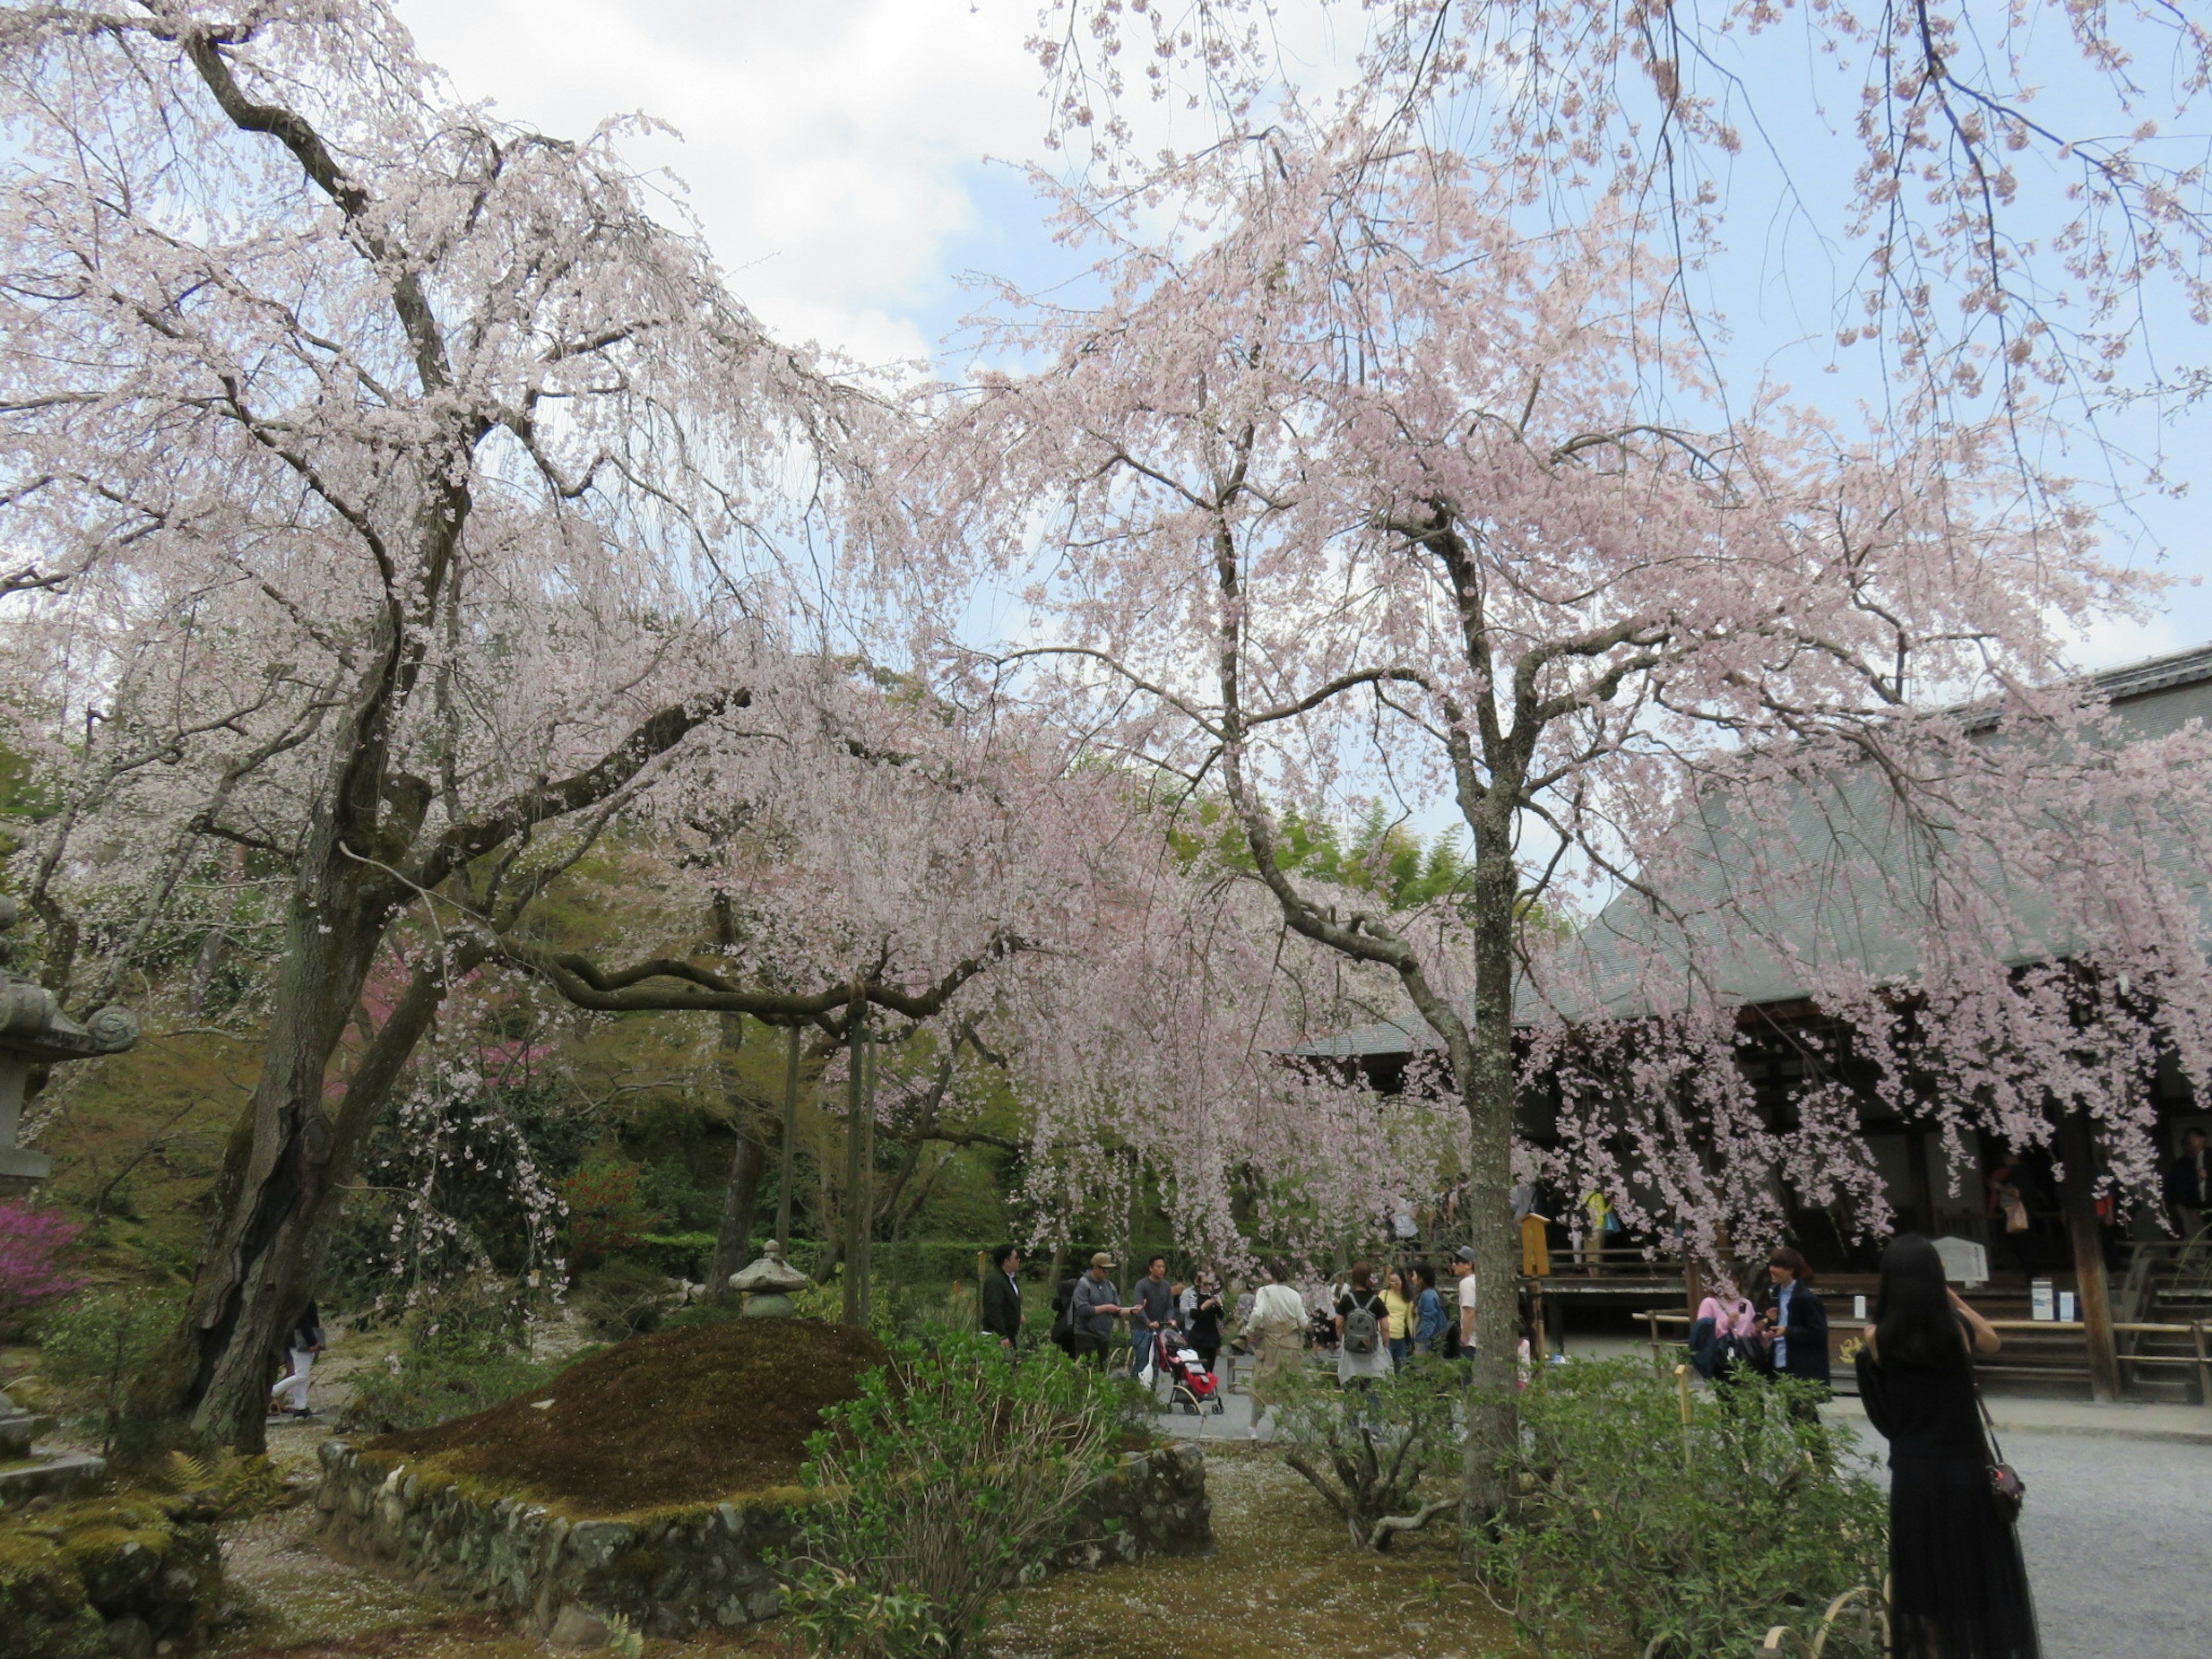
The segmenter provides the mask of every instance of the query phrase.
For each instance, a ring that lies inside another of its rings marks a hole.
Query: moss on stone
[[[211,1526],[176,1503],[140,1494],[79,1500],[31,1514],[0,1519],[0,1659],[71,1659],[103,1651],[104,1620],[127,1613],[144,1619],[158,1630],[188,1631],[211,1601],[221,1577]],[[181,1581],[169,1571],[180,1563],[190,1570]]]

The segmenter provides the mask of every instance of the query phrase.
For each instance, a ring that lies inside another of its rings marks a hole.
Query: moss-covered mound
[[[190,1500],[129,1495],[80,1501],[0,1520],[0,1659],[102,1659],[112,1651],[144,1650],[160,1641],[188,1642],[212,1612],[222,1581],[212,1519]]]
[[[497,1485],[523,1486],[538,1495],[602,1514],[717,1500],[793,1484],[824,1407],[857,1397],[859,1375],[886,1360],[884,1348],[866,1334],[809,1320],[737,1319],[627,1341],[582,1362],[550,1383],[486,1412],[368,1441],[363,1451],[434,1461],[441,1470]]]

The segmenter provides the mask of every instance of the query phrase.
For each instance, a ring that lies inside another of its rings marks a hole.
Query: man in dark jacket
[[[1811,1285],[1812,1272],[1804,1257],[1794,1249],[1785,1246],[1776,1249],[1770,1256],[1769,1276],[1772,1291],[1760,1321],[1773,1336],[1772,1361],[1775,1373],[1826,1384],[1831,1380],[1828,1319],[1821,1299]]]
[[[986,1275],[982,1289],[982,1326],[985,1332],[999,1336],[1003,1348],[1012,1351],[1018,1343],[1024,1318],[1020,1290],[1016,1276],[1021,1262],[1017,1248],[1007,1244],[996,1252],[994,1270]]]

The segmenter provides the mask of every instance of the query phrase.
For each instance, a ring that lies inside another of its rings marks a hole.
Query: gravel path
[[[2130,1438],[2118,1435],[2046,1432],[2003,1429],[2003,1448],[2029,1488],[2021,1532],[2044,1639],[2044,1659],[2179,1659],[2207,1652],[2207,1632],[2212,1632],[2212,1445]],[[1249,1419],[1247,1398],[1231,1395],[1224,1415],[1200,1419],[1170,1413],[1160,1424],[1170,1434],[1205,1439],[1245,1440]],[[1854,1425],[1877,1460],[1887,1454],[1882,1442],[1862,1419]]]
[[[2212,1632],[2212,1447],[2074,1435],[2014,1433],[2003,1434],[2004,1451],[2029,1488],[2021,1534],[2043,1633],[2045,1659],[2177,1659],[2206,1651],[2207,1632]]]

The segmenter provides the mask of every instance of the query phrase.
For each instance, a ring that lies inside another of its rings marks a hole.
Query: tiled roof
[[[1805,801],[1792,816],[1793,858],[1777,861],[1762,890],[1747,888],[1740,878],[1754,860],[1730,855],[1741,836],[1723,818],[1685,821],[1684,831],[1707,842],[1708,889],[1686,925],[1698,939],[1695,969],[1723,998],[1747,1006],[1792,1001],[1808,994],[1793,961],[1841,960],[1881,981],[1908,978],[1918,966],[1905,928],[1891,925],[1896,891],[1918,889],[1922,879],[1913,836],[1899,831],[1887,793],[1870,777],[1861,785],[1840,779],[1829,799]],[[1656,923],[1638,896],[1624,892],[1592,920],[1577,938],[1596,982],[1615,987],[1594,1006],[1559,1009],[1568,1018],[1629,1017],[1648,1007],[1649,977],[1631,967],[1633,957],[1678,959],[1686,977],[1694,963],[1688,945]],[[2094,682],[2112,701],[2123,727],[2137,740],[2157,738],[2197,720],[2212,726],[2212,643],[2099,673]],[[1406,1054],[1441,1046],[1423,1022],[1411,1016],[1310,1042],[1291,1052],[1317,1058]],[[2022,961],[2064,953],[2069,942],[2053,936],[2051,908],[2039,895],[2027,891],[2014,902]],[[2212,937],[2212,875],[2176,848],[2172,866],[2185,884],[2197,886]],[[1528,1008],[1532,989],[1523,981],[1516,1000]],[[1788,954],[1761,942],[1787,940]]]

